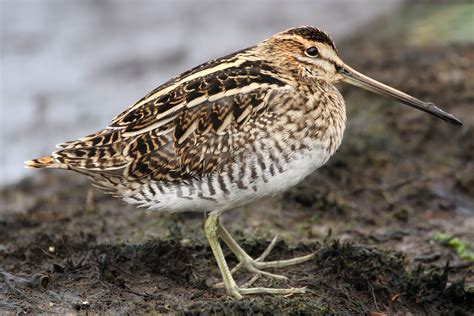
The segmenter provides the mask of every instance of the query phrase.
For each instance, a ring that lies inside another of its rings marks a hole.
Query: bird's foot
[[[263,288],[260,287],[256,288],[249,288],[262,276],[267,277],[282,281],[288,281],[287,277],[283,275],[271,273],[261,269],[272,268],[280,268],[305,262],[313,258],[316,255],[312,254],[291,259],[264,262],[264,260],[275,246],[278,240],[278,236],[276,236],[262,254],[256,259],[251,258],[247,253],[242,250],[238,255],[240,261],[231,271],[231,275],[243,268],[250,272],[253,276],[250,280],[244,283],[239,289],[244,294],[264,293],[285,294],[304,293],[304,288],[279,289]],[[224,288],[225,286],[224,282],[221,282],[213,285],[213,287],[218,288]]]

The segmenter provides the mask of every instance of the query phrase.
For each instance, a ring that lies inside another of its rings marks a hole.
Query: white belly
[[[165,184],[158,182],[154,182],[128,194],[123,199],[129,203],[138,204],[143,207],[171,212],[188,211],[199,211],[226,210],[247,204],[257,199],[283,191],[295,185],[329,160],[330,155],[322,144],[310,142],[306,149],[285,155],[267,151],[259,162],[255,156],[250,154],[245,159],[244,166],[235,162],[231,168],[224,168],[220,174],[212,174],[199,180],[193,180],[186,184]]]

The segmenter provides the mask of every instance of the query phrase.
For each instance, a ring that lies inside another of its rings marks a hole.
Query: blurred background
[[[32,171],[23,169],[23,161],[49,154],[57,143],[82,137],[105,127],[113,116],[171,77],[203,62],[251,45],[275,33],[294,26],[307,25],[317,26],[329,32],[337,43],[359,27],[365,25],[371,20],[391,13],[399,7],[401,1],[393,0],[362,0],[276,1],[272,0],[214,1],[94,0],[79,1],[71,0],[0,0],[1,12],[1,80],[0,185],[13,182]]]

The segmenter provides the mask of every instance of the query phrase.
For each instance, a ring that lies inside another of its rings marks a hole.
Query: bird
[[[219,221],[219,216],[224,212],[283,191],[295,185],[324,165],[341,144],[346,124],[346,104],[335,84],[345,82],[395,99],[402,103],[433,115],[451,124],[462,125],[462,120],[430,103],[422,101],[364,75],[343,62],[333,41],[326,32],[311,26],[289,28],[272,36],[255,45],[204,63],[175,77],[153,90],[112,119],[109,125],[100,131],[76,140],[61,143],[51,155],[25,162],[25,167],[62,169],[71,170],[89,177],[94,185],[131,204],[165,212],[201,212],[205,214],[204,232],[224,281],[214,285],[218,288],[225,288],[227,294],[239,299],[249,294],[276,294],[289,295],[306,292],[307,288],[276,288],[252,286],[259,277],[287,280],[285,276],[264,271],[269,268],[280,268],[302,263],[315,257],[314,253],[292,259],[264,261],[277,242],[275,237],[259,258],[251,258]],[[220,241],[225,243],[240,262],[232,269],[228,267]],[[234,277],[235,271],[245,268],[253,277],[239,286]]]

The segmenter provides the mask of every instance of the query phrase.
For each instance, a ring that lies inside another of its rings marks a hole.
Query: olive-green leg
[[[219,224],[218,217],[221,212],[215,211],[208,214],[205,224],[205,233],[217,262],[223,278],[223,286],[227,289],[228,293],[239,299],[246,294],[256,294],[260,293],[273,294],[287,294],[304,293],[306,288],[280,288],[250,287],[258,278],[258,276],[262,275],[282,280],[288,280],[285,276],[273,274],[259,269],[276,267],[277,268],[300,263],[309,260],[315,256],[311,255],[292,259],[266,262],[261,262],[268,254],[276,243],[276,238],[258,259],[251,258],[234,240],[223,226]],[[218,239],[220,237],[224,241],[241,262],[231,271],[228,266]],[[252,279],[243,286],[239,287],[231,274],[236,271],[241,267],[245,268],[255,275]]]

